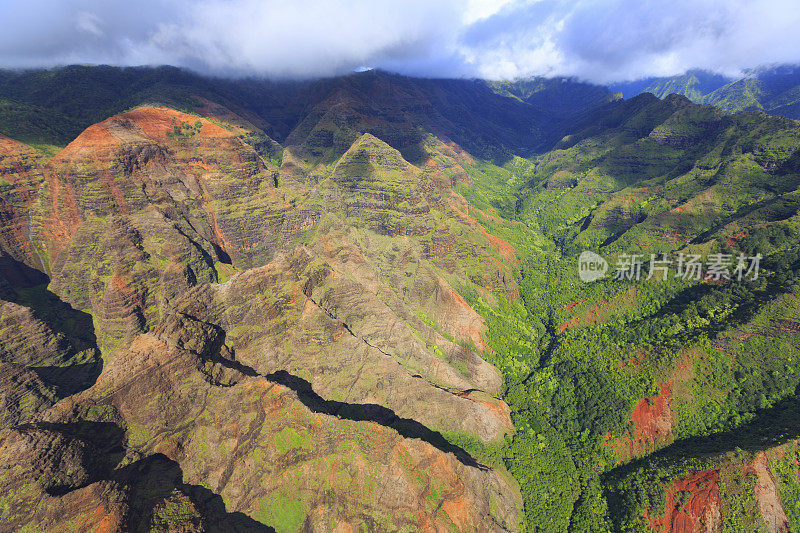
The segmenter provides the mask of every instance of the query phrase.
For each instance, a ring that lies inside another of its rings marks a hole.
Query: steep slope
[[[792,66],[758,69],[747,77],[724,86],[707,95],[706,101],[727,111],[733,111],[757,109],[773,114],[795,119],[800,119],[800,68]]]
[[[101,345],[110,348],[152,324],[172,298],[193,283],[215,281],[218,276],[215,264],[233,262],[240,268],[268,260],[273,255],[287,205],[276,191],[274,176],[256,152],[231,132],[209,122],[167,109],[140,108],[89,128],[43,167],[46,177],[41,197],[39,220],[52,290],[78,309],[92,309],[97,317]]]
[[[39,251],[32,242],[31,235],[34,230],[33,225],[32,212],[38,200],[38,192],[44,180],[41,157],[32,148],[0,135],[0,210],[0,219],[2,223],[0,230],[0,250],[11,258],[32,268],[43,270],[45,266]],[[3,262],[5,277],[24,275],[17,269],[17,275],[10,271],[11,267],[8,262]]]
[[[20,140],[59,146],[92,124],[136,106],[157,104],[219,118],[228,122],[232,112],[285,146],[298,145],[302,158],[312,163],[323,157],[328,163],[343,153],[361,133],[370,132],[404,153],[413,162],[422,155],[419,144],[425,139],[420,130],[457,143],[476,156],[500,160],[516,154],[548,149],[563,134],[564,120],[574,113],[572,102],[581,110],[595,107],[607,101],[605,91],[571,81],[547,84],[536,93],[536,100],[529,103],[497,94],[491,85],[481,80],[445,80],[408,78],[376,70],[335,78],[297,82],[208,78],[173,67],[130,68],[70,66],[52,70],[0,71],[0,119],[0,133]],[[582,94],[565,106],[560,94]],[[37,120],[19,118],[39,116]]]
[[[216,290],[213,286],[203,286],[187,294],[175,307],[178,311],[226,330],[236,324],[225,337],[238,360],[264,375],[284,371],[309,381],[317,393],[328,400],[383,406],[402,418],[414,419],[435,430],[473,434],[486,441],[496,440],[512,428],[506,407],[490,395],[500,393],[501,380],[496,371],[472,352],[447,340],[403,309],[401,303],[387,295],[389,290],[376,279],[348,278],[352,270],[337,271],[327,262],[315,261],[307,250],[298,249],[291,256],[278,259],[262,268],[244,272]],[[333,260],[364,261],[356,248],[341,249]]]
[[[2,344],[8,378],[3,383],[3,403],[12,406],[5,421],[6,470],[17,453],[48,470],[45,479],[35,482],[35,471],[4,479],[4,522],[58,531],[65,524],[106,520],[110,528],[189,524],[206,527],[257,520],[283,530],[355,526],[516,530],[521,506],[506,474],[481,464],[471,451],[500,445],[513,431],[499,373],[475,353],[485,348],[483,322],[449,284],[469,284],[488,294],[516,295],[515,256],[509,245],[465,218],[462,198],[452,191],[453,183],[467,179],[462,163],[472,159],[457,147],[428,136],[421,145],[430,150],[422,169],[407,162],[396,149],[365,132],[332,163],[316,163],[317,178],[309,182],[283,162],[279,169],[257,148],[274,143],[247,120],[232,124],[214,122],[166,108],[140,107],[91,126],[48,162],[23,146],[7,140],[3,200],[15,222],[4,241],[9,264],[35,278],[26,284],[17,276],[5,275],[3,318],[29,336],[9,336]],[[75,322],[67,312],[90,318],[89,337],[73,339]],[[42,321],[36,313],[44,297],[58,303]],[[230,438],[241,439],[240,454],[208,452],[232,444]],[[232,435],[207,440],[225,425]],[[173,472],[165,477],[149,473],[160,468]],[[274,434],[274,451],[262,449]]]
[[[631,82],[612,85],[612,90],[618,90],[622,93],[624,98],[629,99],[648,91],[661,99],[671,94],[678,94],[684,96],[697,103],[701,103],[706,96],[718,89],[734,81],[730,77],[702,70],[689,70],[684,74],[672,77],[652,78]]]
[[[95,346],[91,317],[72,308],[42,286],[48,278],[41,272],[44,268],[43,247],[33,236],[38,232],[37,221],[32,216],[39,203],[39,193],[44,180],[41,157],[31,148],[0,136],[0,284],[0,334],[3,340],[0,352],[2,375],[0,386],[0,402],[4,407],[0,427],[9,427],[20,423],[64,397],[90,386],[103,365]]]
[[[536,196],[529,197],[530,212],[549,233],[570,226],[578,246],[608,246],[657,252],[676,246],[665,239],[674,237],[678,243],[687,244],[695,238],[705,241],[724,228],[731,229],[735,220],[745,216],[751,225],[753,217],[782,217],[781,213],[789,214],[797,185],[795,162],[799,139],[797,123],[756,113],[729,117],[710,107],[695,106],[685,98],[674,95],[660,101],[649,95],[643,95],[611,110],[604,120],[606,128],[599,136],[595,126],[567,138],[543,161],[539,171],[549,176]],[[646,198],[646,207],[639,208]]]
[[[493,82],[492,85],[499,94],[510,96],[556,114],[562,118],[569,118],[596,107],[601,103],[612,101],[618,98],[608,88],[569,78],[551,78],[535,77],[535,78],[510,81]]]
[[[136,338],[106,369],[92,388],[19,427],[1,432],[3,462],[4,524],[56,531],[79,524],[89,527],[163,529],[189,526],[219,528],[235,520],[246,526],[249,518],[273,525],[277,531],[346,529],[367,524],[376,528],[397,530],[406,527],[430,529],[503,530],[514,527],[518,513],[508,485],[493,471],[467,463],[430,443],[366,418],[355,418],[343,410],[329,411],[325,402],[315,403],[313,391],[292,390],[292,380],[260,375],[222,355],[229,352],[218,329],[181,315],[169,317],[150,333]],[[223,499],[222,516],[209,511],[212,498]],[[27,459],[14,467],[15,475],[9,476],[8,467],[20,457]]]
[[[511,301],[494,309],[471,297],[468,301],[487,318],[490,342],[508,387],[506,395],[518,433],[512,445],[511,470],[521,482],[530,527],[554,522],[553,530],[719,530],[754,531],[767,525],[777,531],[797,522],[789,510],[797,502],[797,483],[784,463],[763,467],[761,454],[778,454],[776,447],[793,445],[798,436],[795,410],[798,386],[797,349],[798,209],[800,131],[797,122],[756,112],[728,115],[713,107],[695,105],[683,97],[642,95],[594,112],[547,154],[485,174],[482,185],[464,193],[471,202],[502,206],[511,201],[521,225],[515,233],[487,220],[486,225],[508,233],[514,245],[524,244],[529,234],[542,234],[551,242],[549,252],[523,255],[522,310]],[[609,263],[604,280],[584,284],[578,276],[579,254],[592,249]],[[730,276],[739,255],[761,257],[759,278]],[[677,276],[680,255],[697,254],[704,266],[697,278]],[[612,279],[630,253],[641,259],[640,277]],[[706,271],[715,253],[731,259],[727,277]],[[530,473],[561,472],[558,494]],[[520,184],[513,188],[494,187],[495,199],[487,202],[490,181]],[[661,260],[665,253],[670,264],[666,278],[649,259]],[[783,470],[782,481],[770,484]]]
[[[0,403],[7,407],[0,436],[0,523],[43,530],[100,528],[172,530],[520,530],[567,531],[636,530],[782,530],[800,525],[797,450],[798,331],[800,132],[797,122],[752,112],[730,115],[673,94],[661,100],[651,95],[558,111],[552,87],[520,84],[512,98],[481,82],[413,80],[377,73],[288,85],[207,80],[193,87],[191,75],[166,69],[139,88],[148,94],[192,95],[183,111],[157,106],[138,107],[92,125],[49,161],[15,141],[4,140],[0,171],[3,217],[0,289]],[[611,279],[619,260],[632,253],[642,255],[642,277],[648,277],[650,254],[761,256],[759,276],[677,278],[674,263],[667,279]],[[610,262],[607,278],[587,284],[578,279],[578,255],[589,248]],[[547,138],[561,139],[552,150],[532,156]],[[98,73],[101,85],[121,73],[111,68]],[[98,99],[116,105],[127,88]],[[558,128],[538,128],[542,117],[559,121]],[[521,101],[537,95],[545,108]]]
[[[745,77],[734,79],[704,71],[689,71],[685,74],[673,77],[651,79],[612,86],[621,91],[626,98],[631,98],[641,93],[648,92],[662,98],[674,93],[685,96],[696,103],[713,105],[727,112],[761,110],[771,114],[800,120],[800,70],[796,65],[762,66],[747,72]]]

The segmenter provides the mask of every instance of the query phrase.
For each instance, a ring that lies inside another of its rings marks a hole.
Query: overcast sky
[[[512,78],[535,75],[567,75],[601,83],[680,73],[690,68],[702,68],[733,75],[742,69],[764,64],[800,62],[800,0],[270,0],[0,0],[0,67],[36,67],[80,63],[100,63],[122,65],[177,65],[212,74],[302,78],[346,73],[361,68],[381,68],[410,75],[440,77]]]

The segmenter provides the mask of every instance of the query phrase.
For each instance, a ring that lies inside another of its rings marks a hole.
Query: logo
[[[754,256],[747,256],[742,253],[738,255],[718,253],[710,253],[704,263],[700,254],[686,254],[681,252],[677,254],[674,260],[665,252],[659,256],[651,253],[649,261],[641,254],[620,253],[617,257],[616,271],[611,279],[621,281],[628,280],[635,281],[657,279],[665,280],[671,278],[687,281],[722,283],[728,281],[755,281],[759,276],[760,263],[763,257],[759,252]],[[602,256],[588,250],[582,252],[578,259],[578,273],[581,280],[588,283],[604,278],[610,265]],[[670,275],[670,267],[675,266],[674,275]],[[655,275],[660,272],[660,277]]]
[[[591,282],[604,278],[608,268],[608,263],[603,257],[591,251],[586,250],[581,253],[578,260],[578,272],[580,279],[584,282]]]

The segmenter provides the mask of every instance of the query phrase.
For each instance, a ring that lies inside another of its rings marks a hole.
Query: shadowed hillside
[[[620,90],[625,98],[631,98],[641,93],[648,92],[662,98],[674,93],[685,96],[695,103],[713,105],[729,113],[743,111],[760,110],[771,114],[800,120],[800,67],[793,65],[781,65],[779,66],[767,66],[749,70],[744,77],[736,79],[701,70],[692,70],[680,76],[661,78],[654,78],[628,83],[613,85],[613,90]]]
[[[800,528],[796,396],[800,380],[800,125],[759,111],[731,114],[675,94],[617,99],[601,88],[568,80],[533,80],[496,84],[473,80],[422,80],[376,72],[305,82],[211,79],[173,68],[69,67],[53,71],[0,72],[0,132],[0,401],[0,524],[35,530],[238,531],[755,531]],[[608,261],[607,277],[585,284],[578,276],[579,256],[588,249]],[[758,271],[735,272],[736,261],[758,257]],[[695,277],[685,275],[687,256],[704,263]],[[636,256],[639,276],[615,274]],[[684,84],[703,91],[718,81],[698,78]],[[730,269],[706,270],[714,257]]]

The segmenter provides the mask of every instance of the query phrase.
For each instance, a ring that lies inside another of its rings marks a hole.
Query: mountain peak
[[[0,156],[20,154],[21,153],[32,153],[35,151],[25,144],[0,134]]]
[[[167,143],[185,138],[194,137],[203,139],[233,137],[234,134],[205,119],[169,108],[144,106],[111,117],[99,123],[89,126],[73,141],[56,156],[57,160],[88,156],[103,149],[110,149],[130,142],[148,142]]]
[[[418,169],[403,158],[400,152],[375,136],[369,133],[364,133],[358,138],[337,163],[331,175],[333,181],[352,186],[365,179],[388,178],[402,179],[402,181],[410,181]]]

